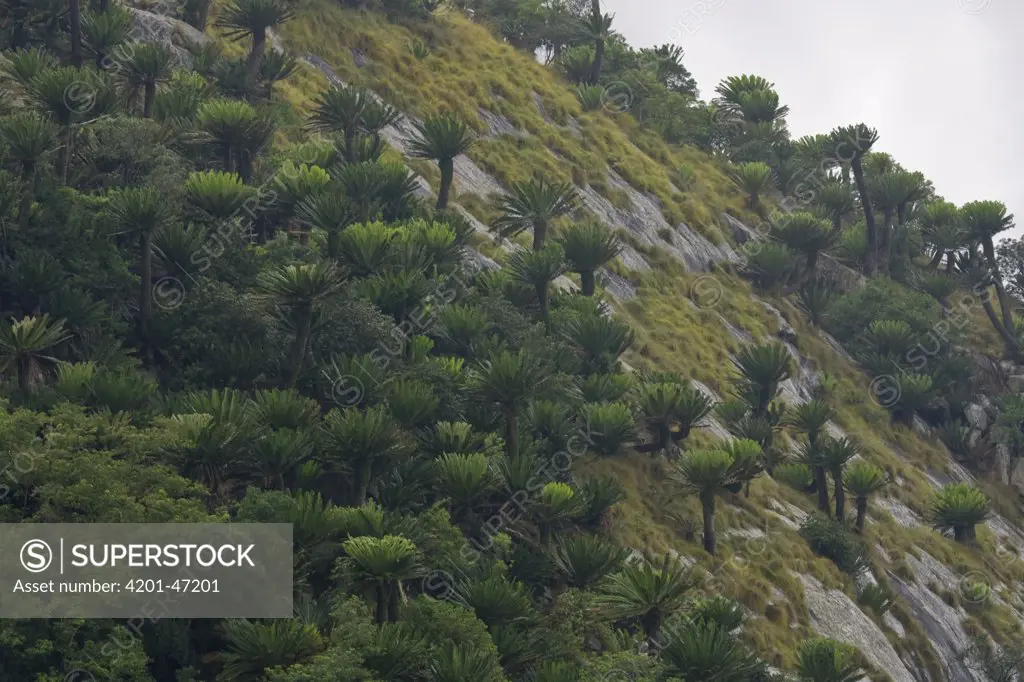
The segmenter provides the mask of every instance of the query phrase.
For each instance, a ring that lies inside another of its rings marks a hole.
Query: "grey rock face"
[[[834,639],[852,644],[875,666],[889,674],[894,682],[915,682],[915,679],[879,627],[842,591],[825,589],[815,578],[805,575],[798,575],[804,587],[804,595],[812,625],[818,631]]]

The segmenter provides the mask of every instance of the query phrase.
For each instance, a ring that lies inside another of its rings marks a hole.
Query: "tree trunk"
[[[546,238],[547,229],[547,225],[545,221],[539,220],[533,224],[533,251],[539,251],[543,249]]]
[[[878,239],[877,230],[872,210],[859,154],[852,159],[851,164],[855,182],[865,216],[867,243],[867,252],[865,256],[865,274],[870,275],[875,273],[877,266],[877,253]]]
[[[1008,355],[1015,357],[1020,356],[1020,345],[1015,337],[1003,324],[999,319],[991,303],[988,299],[988,293],[982,294],[982,302],[983,308],[992,325],[1003,340]]]
[[[591,85],[596,85],[598,84],[602,67],[604,52],[604,40],[599,38],[595,43],[595,56],[592,65],[589,80]]]
[[[818,509],[827,514],[830,512],[830,505],[827,476],[824,466],[814,466],[814,475],[816,483],[818,500]]]
[[[447,207],[454,171],[454,164],[453,159],[442,159],[438,161],[441,174],[441,179],[436,208],[438,210],[443,210]]]
[[[34,195],[36,172],[36,166],[34,162],[24,164],[22,175],[22,183],[23,183],[21,200],[18,213],[18,222],[19,230],[24,233],[28,227]]]
[[[715,498],[713,493],[709,494],[705,493],[701,495],[704,529],[703,536],[703,546],[706,551],[714,557],[716,548],[716,541],[714,525]]]
[[[60,157],[60,164],[61,182],[62,186],[67,186],[74,135],[74,128],[69,122],[65,127],[64,134],[64,143]]]
[[[109,0],[99,0],[99,11],[104,14],[109,8]]]
[[[356,494],[356,498],[354,506],[361,506],[366,502],[371,476],[372,463],[368,458],[357,466]]]
[[[140,326],[144,342],[148,339],[149,324],[152,316],[152,306],[153,302],[152,291],[152,231],[144,230],[140,237],[140,294],[139,292]]]
[[[302,310],[293,346],[288,384],[288,389],[294,389],[296,385],[306,353],[306,349],[308,345],[312,321],[312,307]]]
[[[510,456],[518,455],[518,422],[516,410],[513,408],[505,408],[506,426],[506,432],[505,436],[506,444],[506,453]]]
[[[77,68],[82,68],[82,44],[81,21],[80,0],[69,0],[69,19],[70,23],[71,55],[72,65]]]
[[[354,126],[346,126],[344,131],[345,153],[345,159],[347,163],[353,163],[355,159],[355,145],[354,141],[357,133],[357,128]]]
[[[544,284],[536,286],[536,291],[541,314],[545,327],[546,332],[550,332],[550,322],[548,312],[548,292],[549,288],[548,283],[544,283]]]
[[[252,46],[251,51],[248,57],[247,68],[247,74],[249,79],[252,83],[256,82],[264,57],[266,46],[266,30],[262,29],[254,32],[252,35]]]
[[[143,118],[151,118],[156,92],[156,82],[147,82],[144,87],[144,95]]]
[[[671,431],[670,424],[666,422],[661,422],[657,424],[657,447],[655,452],[660,452],[665,450],[668,446],[671,440]]]
[[[954,540],[959,543],[966,543],[970,538],[969,529],[973,530],[973,526],[969,527],[965,526],[955,526],[953,530],[954,532]]]
[[[994,250],[994,245],[991,237],[985,237],[982,241],[984,254],[988,262],[993,274],[994,285],[996,289],[997,295],[1001,310],[1003,324],[1007,330],[1013,330],[1014,328],[1011,303],[1008,296],[1005,291]]]
[[[649,641],[656,642],[660,636],[662,617],[661,611],[657,608],[653,608],[642,616],[640,620],[641,625]]]
[[[390,591],[391,585],[388,583],[378,583],[375,588],[376,594],[376,623],[381,624],[387,622],[388,618],[388,612]]]
[[[845,520],[845,491],[842,482],[842,468],[833,468],[832,475],[834,486],[834,491],[836,519],[840,521]]]
[[[20,357],[17,361],[17,372],[19,388],[23,394],[27,394],[31,386],[31,360],[27,357]]]
[[[936,250],[936,252],[929,263],[928,266],[929,269],[937,269],[940,264],[945,253],[941,250]]]
[[[585,270],[580,272],[582,294],[586,296],[593,296],[595,292],[595,272],[592,270]]]
[[[888,274],[890,270],[890,260],[889,256],[892,238],[893,226],[893,217],[891,209],[884,209],[882,215],[882,226],[879,234],[878,247],[878,251],[880,255],[879,268],[884,274]]]
[[[868,498],[865,496],[858,496],[855,501],[857,514],[856,517],[855,527],[858,533],[862,533],[863,532],[867,509],[868,503]]]
[[[948,274],[953,274],[955,270],[955,251],[950,251],[946,253],[947,258],[947,262],[946,269]]]

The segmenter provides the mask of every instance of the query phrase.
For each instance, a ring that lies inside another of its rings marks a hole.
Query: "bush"
[[[797,264],[797,257],[795,253],[784,245],[775,243],[764,243],[756,252],[751,253],[744,269],[745,273],[760,290],[773,292],[787,283]]]
[[[848,528],[845,523],[818,515],[808,518],[800,528],[800,533],[807,541],[814,552],[833,561],[840,570],[855,576],[868,568],[867,548],[864,542]]]
[[[874,278],[865,286],[844,294],[831,304],[826,320],[827,329],[841,342],[855,341],[853,351],[867,351],[871,349],[869,336],[864,333],[874,321],[881,320],[905,323],[913,340],[934,347],[936,340],[925,338],[930,334],[936,334],[935,330],[942,319],[940,307],[936,301],[926,294],[906,288],[886,278]],[[955,329],[949,329],[945,336],[951,343],[955,337]]]

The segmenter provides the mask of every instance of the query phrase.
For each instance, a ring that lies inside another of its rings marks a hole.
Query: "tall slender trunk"
[[[832,471],[832,475],[834,486],[834,492],[836,516],[836,520],[843,521],[845,518],[845,492],[842,481],[842,467],[835,467]]]
[[[1002,315],[1003,323],[1007,330],[1013,330],[1014,328],[1011,303],[1003,285],[1001,274],[999,270],[994,250],[994,246],[991,236],[986,236],[982,241],[984,254],[988,262],[993,274],[993,278]]]
[[[155,100],[156,90],[156,82],[147,82],[144,87],[144,95],[143,118],[151,118],[153,106]]]
[[[547,228],[547,223],[543,220],[538,220],[533,225],[533,250],[538,251],[543,249],[546,238]]]
[[[31,359],[27,357],[22,357],[17,359],[17,372],[19,389],[23,393],[27,393],[31,386]]]
[[[879,268],[884,274],[888,274],[890,270],[890,254],[893,228],[893,212],[889,209],[883,209],[882,224],[878,242],[878,251],[880,255],[879,264]]]
[[[247,63],[247,74],[251,83],[255,83],[262,65],[266,47],[266,29],[262,29],[252,33],[252,46]]]
[[[441,174],[441,178],[440,185],[436,207],[437,210],[443,210],[447,207],[454,171],[454,164],[453,159],[440,159],[438,162]]]
[[[868,501],[867,496],[857,496],[855,501],[856,507],[856,518],[855,527],[858,533],[863,532],[867,509]]]
[[[82,68],[82,43],[81,20],[80,0],[69,0],[69,11],[71,47],[71,57],[72,65],[78,68]]]
[[[703,548],[710,554],[714,556],[716,551],[716,540],[714,524],[715,498],[714,492],[709,493],[702,493],[701,498],[704,530],[703,535]]]
[[[584,270],[580,272],[582,294],[586,296],[593,296],[595,292],[595,286],[596,282],[595,273],[593,270]]]
[[[947,259],[946,269],[948,273],[952,274],[955,270],[955,251],[950,251],[946,253]]]
[[[301,368],[305,357],[309,339],[312,321],[312,310],[310,306],[301,311],[296,332],[296,336],[293,345],[288,384],[288,389],[293,389],[296,387],[298,378],[301,372]]]
[[[153,302],[152,289],[152,231],[144,230],[140,236],[140,291],[139,295],[140,325],[144,343],[148,338],[149,323],[152,316],[152,306]]]
[[[867,243],[867,252],[865,256],[865,274],[870,275],[875,273],[877,266],[877,255],[878,239],[877,230],[859,155],[855,155],[851,162],[854,178],[865,216]]]
[[[816,483],[818,502],[818,509],[827,514],[830,512],[830,504],[827,475],[825,467],[821,466],[814,466],[814,476]]]
[[[518,452],[518,422],[516,409],[513,407],[506,407],[504,411],[506,420],[506,432],[505,436],[506,444],[506,453],[510,456],[515,456]]]
[[[550,321],[548,311],[549,286],[547,282],[536,286],[536,291],[541,314],[547,332],[550,332]]]
[[[604,40],[599,38],[595,43],[595,56],[592,65],[589,80],[591,85],[596,85],[598,84],[602,67],[605,46],[604,44]]]
[[[18,222],[19,230],[23,232],[28,229],[32,203],[34,196],[36,172],[36,166],[35,162],[29,162],[24,165],[22,175],[22,194],[18,214]]]
[[[928,269],[937,269],[941,262],[945,253],[943,250],[937,249],[931,260],[928,265]]]
[[[376,596],[376,612],[375,617],[378,624],[386,623],[388,619],[388,610],[391,584],[387,583],[378,583],[375,588]]]
[[[64,142],[59,161],[60,161],[61,183],[63,187],[67,185],[74,138],[74,130],[73,126],[70,122],[66,124],[64,131]]]
[[[1002,339],[1008,355],[1015,357],[1019,355],[1021,351],[1020,344],[1016,338],[1005,326],[999,318],[996,313],[989,298],[988,292],[981,292],[982,305],[985,312],[991,323]]]
[[[367,458],[358,465],[357,470],[356,490],[355,491],[356,497],[354,506],[362,506],[366,501],[371,477],[372,461]]]
[[[350,126],[347,126],[343,132],[345,147],[345,159],[347,163],[354,163],[355,159],[355,139],[357,130],[354,124]]]

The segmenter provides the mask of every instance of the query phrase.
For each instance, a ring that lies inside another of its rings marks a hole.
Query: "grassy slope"
[[[495,41],[485,29],[453,14],[414,29],[386,23],[381,16],[340,9],[329,0],[306,0],[297,18],[279,32],[285,46],[299,56],[314,53],[328,62],[345,81],[369,87],[408,113],[422,115],[441,108],[456,112],[485,134],[478,106],[500,114],[531,135],[525,139],[508,136],[484,138],[470,156],[504,184],[538,173],[605,189],[605,168],[613,168],[634,187],[657,195],[671,224],[683,220],[716,242],[722,239],[717,217],[725,210],[744,218],[743,202],[716,162],[694,149],[670,148],[626,116],[583,112],[566,83],[525,55]],[[801,538],[777,516],[764,511],[772,500],[782,500],[810,512],[814,501],[763,476],[753,484],[750,495],[720,506],[718,520],[723,548],[717,562],[704,555],[689,525],[701,519],[696,501],[678,496],[665,484],[665,464],[635,452],[620,459],[587,462],[592,471],[615,475],[627,488],[630,496],[618,509],[613,532],[628,546],[658,553],[677,551],[697,558],[715,577],[716,588],[738,599],[758,615],[751,632],[757,648],[780,666],[792,666],[796,647],[809,633],[801,585],[791,571],[811,573],[828,586],[855,594],[852,582],[828,561],[815,557]],[[726,395],[730,376],[729,354],[739,348],[718,315],[758,338],[774,333],[777,324],[753,298],[747,284],[723,277],[722,298],[713,309],[699,310],[684,301],[695,277],[665,264],[649,274],[631,276],[640,285],[637,298],[618,307],[637,329],[636,350],[626,359],[635,367],[679,371]],[[942,447],[890,423],[887,412],[871,403],[866,377],[834,352],[788,303],[776,301],[799,333],[801,352],[839,380],[840,425],[862,445],[863,456],[906,482],[888,491],[923,517],[932,487],[921,470],[944,471],[948,458]],[[887,513],[874,507],[867,535],[872,546],[886,546],[891,562],[875,552],[875,567],[906,571],[901,555],[921,548],[962,573],[979,571],[994,583],[1024,580],[1023,565],[996,561],[993,535],[983,528],[979,534],[985,551],[969,551],[925,528],[903,528]],[[304,66],[278,91],[303,110],[327,83],[314,69]],[[1000,639],[1015,637],[1010,614],[990,606],[975,619]],[[914,648],[927,664],[932,658],[917,626],[896,607],[895,611],[908,628],[908,640],[895,646]],[[984,319],[972,314],[971,337],[987,349],[997,348]],[[684,196],[671,181],[682,164],[696,175],[692,189]],[[465,194],[457,200],[479,217],[486,218],[486,202]],[[730,529],[757,528],[769,533],[770,542],[729,535]],[[408,47],[415,39],[431,44],[431,55],[419,62]],[[436,186],[437,174],[429,163],[413,166]],[[370,61],[363,69],[355,67],[350,50],[360,49]],[[696,433],[691,439],[698,445],[709,441],[707,434]],[[580,136],[569,126],[575,120]]]

